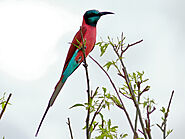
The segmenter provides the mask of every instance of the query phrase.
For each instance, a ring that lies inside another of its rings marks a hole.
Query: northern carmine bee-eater
[[[35,136],[37,136],[38,133],[42,123],[49,109],[53,104],[55,100],[63,86],[68,77],[72,74],[83,61],[84,59],[82,50],[79,45],[83,45],[83,42],[85,42],[85,56],[89,56],[88,55],[92,50],[94,47],[96,40],[96,25],[101,16],[109,14],[114,14],[111,12],[100,12],[97,10],[88,10],[90,11],[86,11],[83,17],[83,20],[81,28],[75,35],[68,52],[64,65],[61,77],[57,84],[56,85],[53,93],[49,101],[48,105],[44,114],[42,118],[38,128]],[[82,39],[83,36],[83,41]]]

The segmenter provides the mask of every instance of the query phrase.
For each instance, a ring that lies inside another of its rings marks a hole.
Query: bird
[[[111,12],[100,12],[97,10],[87,10],[83,16],[83,19],[82,24],[79,31],[76,34],[73,39],[69,49],[68,52],[63,68],[63,70],[60,79],[56,85],[53,93],[50,99],[46,109],[39,125],[36,133],[35,136],[37,136],[43,121],[49,109],[53,104],[54,103],[56,98],[64,85],[67,79],[79,66],[84,60],[84,56],[87,57],[88,55],[93,49],[95,45],[96,41],[96,26],[99,19],[104,15],[111,14],[115,14]],[[84,49],[84,53],[82,50],[82,46],[85,45]]]

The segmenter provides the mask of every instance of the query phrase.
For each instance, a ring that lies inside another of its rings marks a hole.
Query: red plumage
[[[82,25],[81,27],[84,41],[85,39],[86,41],[86,47],[87,47],[85,51],[86,57],[94,47],[96,40],[96,27],[91,26],[85,23],[85,20],[83,19]],[[79,45],[77,41],[78,40],[82,45],[81,31],[79,30],[74,37],[70,47],[68,51],[68,52],[64,66],[62,74],[64,72],[69,62],[77,48],[75,45]],[[80,62],[84,61],[83,60],[83,55],[82,51],[79,51],[78,55],[77,56],[78,59],[81,55],[82,57],[82,58]]]
[[[85,20],[83,19],[82,25],[80,30],[78,31],[74,37],[70,47],[68,51],[68,52],[64,65],[61,77],[56,86],[55,85],[55,89],[52,95],[49,104],[50,102],[50,106],[52,106],[58,94],[56,96],[56,93],[60,93],[57,91],[60,91],[63,86],[63,83],[61,88],[60,86],[59,85],[62,80],[64,71],[65,71],[69,63],[69,62],[74,54],[77,48],[76,45],[79,46],[79,42],[81,44],[83,44],[82,38],[81,36],[83,36],[84,41],[86,46],[85,53],[86,56],[91,52],[94,47],[96,40],[96,27],[91,26],[85,23]],[[84,60],[83,56],[83,52],[81,51],[79,51],[74,59],[80,63]],[[79,62],[78,60],[81,56],[81,60]],[[56,90],[60,87],[60,89]],[[82,33],[82,35],[81,35],[81,31]],[[75,68],[74,72],[76,70]]]

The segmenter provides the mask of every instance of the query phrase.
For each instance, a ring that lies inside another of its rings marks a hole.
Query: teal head
[[[84,15],[84,19],[86,23],[87,24],[95,27],[97,23],[101,16],[109,14],[115,14],[111,12],[100,12],[97,10],[90,10],[86,11],[86,13]]]

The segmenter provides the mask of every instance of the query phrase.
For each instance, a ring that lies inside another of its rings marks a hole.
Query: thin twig
[[[121,102],[122,108],[125,113],[128,120],[130,126],[135,136],[137,136],[137,132],[134,130],[132,122],[128,113],[124,105],[124,104],[121,99],[118,91],[116,88],[116,87],[109,75],[99,63],[93,58],[89,55],[89,56],[100,68],[106,75],[110,81],[118,97],[120,102]]]
[[[94,93],[94,94],[91,95],[92,100],[95,96],[99,88],[100,87],[97,87]]]
[[[163,135],[163,139],[167,138],[166,137],[166,133],[167,119],[168,115],[171,103],[174,93],[174,90],[173,90],[171,95],[167,109],[167,112],[165,113],[164,120],[164,124]]]
[[[12,95],[11,93],[10,93],[7,100],[5,105],[0,114],[0,121],[1,119],[3,114],[10,99]]]
[[[147,105],[147,120],[145,120],[146,126],[146,131],[149,138],[150,139],[152,139],[151,133],[151,129],[150,126],[151,128],[150,119],[150,114],[155,111],[156,108],[154,106],[153,109],[150,111],[149,105]]]
[[[93,128],[92,131],[94,131],[96,127],[98,124],[99,123],[96,123]]]
[[[69,127],[69,128],[71,139],[73,139],[72,128],[71,129],[70,119],[68,117],[68,122],[66,122]]]
[[[129,99],[133,99],[132,98],[126,95],[119,90],[120,94],[121,94],[125,97]]]
[[[170,99],[167,110],[166,118],[167,118],[169,111],[172,99],[174,94],[174,90],[173,89]]]
[[[121,57],[125,51],[126,52],[128,48],[142,42],[144,40],[141,40],[134,43],[126,45],[128,46],[121,52]]]
[[[95,119],[95,118],[99,112],[100,112],[102,108],[102,104],[104,101],[103,99],[100,104],[99,105],[99,106],[94,114],[92,119],[91,122],[91,123],[89,127],[91,127]]]
[[[138,130],[139,132],[144,135],[144,134],[139,128]]]

